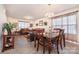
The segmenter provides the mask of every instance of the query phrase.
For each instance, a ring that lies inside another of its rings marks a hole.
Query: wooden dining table
[[[59,33],[55,32],[46,33],[48,32],[44,33],[44,35],[42,36],[49,38],[55,37],[59,35]]]

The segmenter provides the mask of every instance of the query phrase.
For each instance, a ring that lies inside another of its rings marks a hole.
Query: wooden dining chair
[[[43,54],[44,54],[46,49],[47,49],[49,54],[51,51],[51,40],[49,38],[45,37],[43,36],[45,35],[40,35],[39,33],[37,43],[37,52],[39,49],[39,45],[43,47]]]
[[[57,49],[57,53],[59,54],[59,47],[60,45],[61,49],[63,49],[62,45],[63,47],[62,43],[63,45],[63,41],[65,46],[65,42],[64,39],[65,41],[64,36],[64,30],[57,28],[53,29],[56,30],[57,30],[58,34],[59,32],[58,36],[54,37],[51,38],[52,42],[51,40],[53,46],[54,45],[55,45]]]
[[[36,45],[37,45],[37,52],[39,50],[39,46],[40,44],[43,48],[43,53],[45,53],[45,49],[46,45],[49,45],[45,43],[49,41],[46,41],[46,39],[43,34],[44,33],[44,29],[37,29],[39,30],[35,30],[35,38],[34,43],[34,47],[36,47]],[[36,40],[37,42],[37,44],[36,44]]]
[[[61,41],[62,46],[66,47],[65,46],[65,36],[64,29],[58,28],[53,29],[55,30],[59,30],[59,33]]]
[[[36,43],[37,39],[38,41],[39,34],[43,35],[44,31],[44,29],[42,28],[35,28],[37,29],[33,29],[34,37],[34,46],[35,48],[37,44]]]

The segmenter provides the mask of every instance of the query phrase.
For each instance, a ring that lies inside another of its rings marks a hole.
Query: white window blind
[[[76,34],[76,14],[72,14],[74,15],[62,16],[58,18],[53,19],[53,23],[52,21],[53,25],[52,23],[53,27],[54,28],[63,28],[65,31],[65,33],[72,34]]]

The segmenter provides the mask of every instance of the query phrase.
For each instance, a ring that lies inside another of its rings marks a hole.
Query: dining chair
[[[55,45],[57,49],[57,53],[59,54],[59,47],[60,45],[61,49],[63,49],[62,45],[63,47],[63,42],[65,47],[65,40],[64,36],[65,38],[64,31],[64,30],[57,28],[53,29],[56,30],[57,30],[58,34],[59,32],[58,36],[54,37],[51,38],[52,45]]]
[[[49,53],[51,53],[52,50],[55,50],[55,47],[57,52],[59,55],[59,46],[58,48],[59,44],[59,36],[57,36],[55,37],[50,38],[51,42],[50,51]]]
[[[44,29],[42,28],[35,28],[37,29],[33,29],[34,37],[34,46],[35,48],[37,44],[36,44],[40,33],[42,36],[44,32]]]
[[[62,45],[65,47],[65,36],[64,29],[58,28],[54,28],[54,30],[59,30],[60,37]]]
[[[46,39],[43,34],[44,33],[44,29],[39,29],[37,30],[38,29],[34,30],[35,34],[34,47],[36,47],[36,45],[37,45],[37,52],[39,50],[39,46],[40,44],[43,48],[43,53],[45,53],[45,49],[46,45],[49,45],[47,44],[46,43]],[[36,44],[36,42],[37,40],[37,44]],[[48,41],[47,40],[47,42],[48,42]]]
[[[47,49],[49,54],[51,51],[51,40],[46,37],[43,37],[45,36],[40,34],[38,35],[37,46],[37,52],[39,49],[39,45],[43,47],[43,54],[45,53],[46,47]]]

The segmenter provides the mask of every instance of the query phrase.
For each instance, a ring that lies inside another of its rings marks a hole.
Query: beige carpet
[[[42,47],[40,45],[40,48],[38,52],[37,52],[35,47],[34,49],[34,43],[33,42],[29,42],[24,36],[18,36],[17,38],[16,36],[15,43],[15,48],[13,49],[7,50],[3,52],[0,53],[3,54],[42,54]],[[79,45],[76,45],[69,43],[66,42],[66,46],[62,51],[60,48],[60,54],[78,54],[79,52]],[[51,54],[56,54],[56,51],[54,49]],[[46,50],[46,55],[48,53]]]

